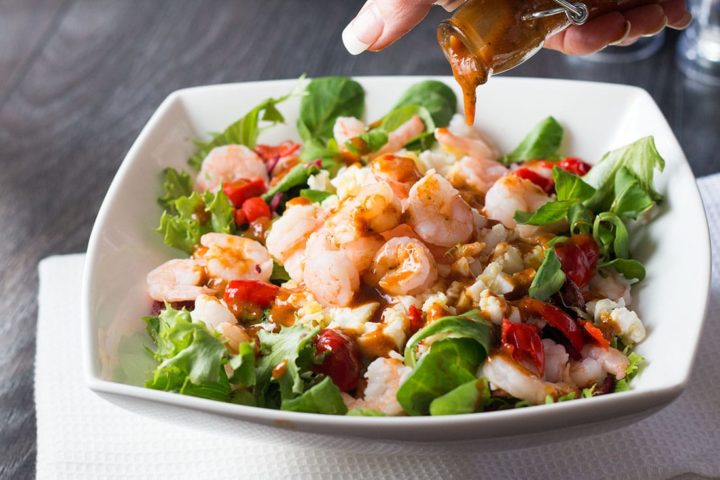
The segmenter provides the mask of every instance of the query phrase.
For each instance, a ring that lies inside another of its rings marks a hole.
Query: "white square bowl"
[[[83,343],[86,380],[92,390],[133,411],[228,433],[239,430],[262,437],[358,449],[386,449],[396,441],[411,442],[468,441],[474,449],[481,445],[503,448],[499,437],[510,437],[513,446],[519,446],[523,437],[534,443],[612,429],[655,412],[680,395],[688,380],[704,317],[709,289],[710,253],[708,232],[703,207],[689,165],[667,122],[648,93],[639,88],[597,83],[537,79],[495,78],[478,91],[478,126],[496,140],[504,151],[509,150],[540,120],[551,114],[567,128],[565,152],[593,162],[605,152],[651,134],[668,165],[656,184],[666,196],[659,217],[633,237],[635,255],[647,265],[647,279],[633,291],[636,309],[648,328],[648,337],[637,349],[650,363],[634,381],[631,391],[576,401],[521,409],[442,417],[375,418],[331,416],[280,411],[225,403],[142,388],[146,341],[142,316],[148,313],[151,303],[145,291],[145,275],[155,266],[177,255],[154,231],[161,213],[156,201],[161,169],[170,166],[187,169],[186,160],[193,151],[192,140],[208,132],[220,131],[265,98],[285,94],[296,84],[295,80],[245,83],[192,88],[172,93],[152,116],[125,158],[102,204],[89,243],[82,298]],[[358,79],[366,91],[366,119],[380,118],[406,88],[424,77],[370,77]],[[269,143],[298,138],[294,127],[300,102],[295,98],[280,106],[288,123],[265,132],[260,141]],[[437,78],[456,88],[452,78]]]

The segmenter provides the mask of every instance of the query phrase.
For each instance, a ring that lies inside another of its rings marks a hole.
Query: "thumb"
[[[343,31],[342,36],[343,42],[347,50],[353,55],[357,55],[369,49],[373,51],[382,50],[403,36],[423,20],[436,0],[368,0],[358,14]]]

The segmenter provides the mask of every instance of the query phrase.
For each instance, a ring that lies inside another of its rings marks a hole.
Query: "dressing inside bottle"
[[[593,17],[615,10],[623,10],[652,2],[652,0],[586,0],[582,3],[571,3],[564,0],[468,0],[451,18],[441,23],[438,28],[438,40],[452,68],[455,79],[463,90],[467,124],[474,123],[475,114],[476,88],[486,82],[491,75],[506,71],[525,61],[541,48],[546,38],[574,24],[581,24]]]

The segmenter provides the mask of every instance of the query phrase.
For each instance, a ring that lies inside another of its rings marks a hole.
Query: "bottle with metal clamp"
[[[476,87],[486,82],[491,75],[506,71],[522,63],[536,53],[542,46],[546,38],[574,25],[581,25],[599,15],[613,11],[621,11],[641,5],[651,3],[658,0],[585,0],[581,1],[563,0],[468,0],[452,17],[440,23],[437,30],[438,40],[453,70],[453,74],[463,90],[465,99],[466,121],[471,124],[474,120]]]

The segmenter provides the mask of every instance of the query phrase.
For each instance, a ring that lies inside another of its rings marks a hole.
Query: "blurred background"
[[[297,77],[304,72],[310,75],[445,75],[451,72],[434,38],[437,22],[449,15],[437,7],[422,25],[385,52],[354,57],[347,54],[340,40],[341,31],[362,4],[355,0],[0,0],[0,253],[0,380],[0,478],[34,478],[35,426],[32,389],[38,260],[48,255],[84,251],[97,210],[115,172],[132,143],[156,107],[173,90],[195,85]],[[680,141],[697,177],[720,171],[720,87],[686,77],[676,64],[679,32],[670,31],[660,40],[644,44],[634,56],[573,59],[554,52],[543,52],[507,75],[566,78],[629,84],[645,88],[657,101]]]

